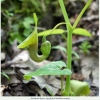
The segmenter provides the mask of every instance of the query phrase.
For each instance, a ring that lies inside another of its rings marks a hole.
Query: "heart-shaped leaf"
[[[85,82],[83,82],[75,80],[71,80],[70,82],[70,86],[72,91],[75,95],[76,96],[88,95],[90,92],[89,85]]]
[[[34,72],[32,72],[28,74],[24,75],[24,79],[29,80],[30,80],[32,76],[36,76],[49,75],[71,75],[72,71],[71,73],[71,70],[67,69],[66,64],[62,61],[53,61],[55,62],[50,62],[50,63],[42,67]]]
[[[85,29],[81,28],[76,28],[75,30],[74,28],[73,34],[74,34],[85,36],[90,37],[92,36],[90,32]]]

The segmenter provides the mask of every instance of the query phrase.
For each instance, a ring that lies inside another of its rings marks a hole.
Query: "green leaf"
[[[67,52],[66,48],[58,45],[59,46],[52,46],[52,49],[59,49],[65,52],[66,54]],[[72,51],[72,54],[74,54],[78,60],[80,58],[78,54],[76,52]]]
[[[19,42],[17,43],[21,43],[24,39],[25,38],[19,35],[17,35],[17,39],[15,39]]]
[[[52,29],[44,31],[37,35],[40,36],[46,36],[56,34],[64,34],[62,33],[66,32],[66,30],[60,29],[55,29],[59,26],[64,24],[68,24],[67,25],[70,30],[73,30],[73,28],[70,24],[63,22],[62,22],[58,24]]]
[[[53,35],[53,34],[56,35],[56,34],[63,34],[66,31],[62,29],[56,29],[52,31],[52,29],[48,30],[38,33],[38,36],[44,36],[44,35],[47,35],[47,34],[49,35]],[[48,34],[49,32],[50,34]],[[52,31],[52,32],[51,31]]]
[[[21,43],[16,47],[19,48],[24,48],[32,44],[34,44],[34,45],[38,44],[38,39],[36,27],[35,27],[34,31]]]
[[[59,49],[65,52],[66,53],[67,53],[66,48],[58,45],[59,46],[52,46],[52,49]]]
[[[87,83],[85,82],[83,82],[75,80],[71,80],[70,82],[70,86],[72,91],[75,95],[76,96],[88,95],[90,93],[90,89]]]
[[[90,32],[85,29],[81,28],[76,28],[75,30],[74,28],[73,34],[74,34],[85,36],[90,37],[92,36]]]
[[[23,35],[26,37],[28,37],[31,32],[32,34],[32,29],[24,29]]]
[[[18,32],[19,31],[18,28],[19,30],[19,25],[18,24],[14,24],[12,25],[12,29],[14,32]]]
[[[75,52],[73,50],[72,53],[77,59],[80,59],[79,55]]]
[[[37,29],[37,17],[35,13],[33,14],[35,25],[34,31],[23,41],[23,42],[16,47],[18,48],[24,48],[30,45],[37,45],[38,43]]]
[[[92,47],[92,45],[87,45],[87,47],[88,49]]]
[[[0,73],[4,76],[9,80],[10,79],[8,75],[3,72],[0,72]]]
[[[49,89],[47,85],[46,88],[47,90],[51,96],[55,96],[54,95],[50,89]]]
[[[71,73],[71,70],[67,69],[66,66],[66,64],[62,61],[53,61],[55,62],[50,62],[50,63],[42,67],[34,72],[32,72],[28,74],[24,75],[24,79],[28,80],[31,79],[32,76],[37,76],[50,75],[71,75],[72,71]],[[61,68],[65,67],[64,69]]]

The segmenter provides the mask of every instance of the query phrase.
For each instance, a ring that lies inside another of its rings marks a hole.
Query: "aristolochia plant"
[[[50,35],[54,35],[59,34],[63,35],[65,39],[67,46],[67,48],[66,49],[68,58],[66,64],[62,61],[55,61],[50,63],[39,69],[34,72],[32,72],[28,74],[24,75],[24,79],[28,79],[27,80],[31,79],[32,76],[52,75],[61,75],[61,94],[64,96],[75,96],[73,95],[79,96],[84,95],[88,95],[90,91],[88,84],[86,82],[82,82],[74,80],[70,80],[71,74],[72,73],[71,70],[72,52],[72,35],[74,34],[86,36],[91,37],[90,31],[89,33],[86,29],[80,28],[76,28],[76,27],[78,23],[85,11],[88,7],[92,1],[93,0],[89,0],[85,6],[80,13],[75,22],[73,26],[71,24],[69,20],[68,15],[65,9],[65,7],[63,1],[64,0],[58,0],[61,7],[62,12],[65,20],[65,22],[62,22],[56,25],[53,29],[44,31],[38,34],[37,29],[37,17],[35,13],[33,14],[35,23],[35,27],[33,32],[29,36],[26,40],[24,40],[19,46],[18,44],[18,48],[24,48],[28,46],[28,49],[31,59],[37,62],[40,62],[46,59],[50,53],[51,47],[51,46],[50,42],[46,40],[46,36]],[[39,36],[43,36],[43,43],[41,45],[41,49],[42,55],[38,55],[38,38]],[[63,88],[63,82],[62,75],[67,75],[66,78],[66,85],[64,89]],[[56,29],[59,25],[63,25],[61,24],[65,24],[67,30],[57,29]],[[67,37],[65,37],[63,33],[65,32],[67,33]]]

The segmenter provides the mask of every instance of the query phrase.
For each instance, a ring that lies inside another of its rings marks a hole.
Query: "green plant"
[[[86,54],[90,51],[88,50],[93,46],[91,45],[90,45],[88,41],[84,41],[79,47],[81,49],[81,53],[82,51],[85,55]]]
[[[6,0],[1,0],[1,2],[2,2]]]
[[[43,15],[43,7],[46,9],[51,2],[51,0],[40,0],[42,1],[38,0],[37,2],[34,0],[9,0],[9,3],[8,0],[1,0],[1,22],[2,30],[3,28],[6,32],[7,30],[7,42],[6,40],[5,45],[9,45],[8,44],[12,45],[14,42],[14,40],[17,40],[19,44],[20,43],[24,40],[24,39],[28,37],[29,35],[33,30],[33,28],[30,28],[34,25],[32,13],[34,12],[38,12],[37,13],[39,17],[40,20]],[[44,5],[42,8],[42,2]],[[46,7],[44,7],[45,5]]]
[[[3,72],[0,72],[0,74],[7,78],[9,80],[10,80],[9,76]]]
[[[67,52],[66,48],[58,45],[59,46],[52,46],[52,49],[57,49],[61,50],[65,52],[66,55],[67,53]],[[76,52],[72,51],[72,54],[77,58],[75,59],[79,59],[80,58],[78,54]]]
[[[88,7],[92,1],[93,0],[89,0],[85,6],[80,13],[75,22],[73,26],[72,26],[70,22],[64,5],[63,0],[59,0],[59,3],[64,16],[65,22],[62,22],[56,25],[53,29],[49,30],[47,30],[38,34],[37,33],[37,18],[35,13],[34,15],[35,27],[34,32],[32,32],[27,39],[22,42],[18,47],[19,48],[24,48],[28,46],[29,46],[29,53],[31,58],[36,61],[39,62],[47,58],[50,52],[51,46],[50,47],[50,43],[48,40],[49,45],[44,46],[43,45],[43,50],[41,46],[42,55],[38,55],[38,38],[39,36],[43,36],[43,40],[45,44],[46,42],[46,36],[50,35],[59,34],[63,35],[65,39],[67,46],[67,48],[66,49],[68,58],[66,64],[62,61],[58,61],[52,62],[39,69],[34,72],[24,75],[24,78],[29,80],[33,76],[50,75],[61,75],[61,94],[64,96],[84,95],[88,95],[90,90],[88,84],[85,82],[81,82],[74,80],[70,80],[71,74],[72,73],[71,70],[72,53],[72,35],[75,34],[91,37],[91,33],[86,30],[82,28],[76,28],[77,25],[83,14]],[[56,29],[59,25],[63,25],[61,24],[65,24],[66,26],[67,31],[65,30],[60,29]],[[64,89],[63,88],[63,82],[62,75],[67,75],[66,78],[66,85]],[[64,36],[63,32],[67,32],[67,37]],[[48,48],[46,47],[48,46]],[[45,48],[47,49],[44,49]]]

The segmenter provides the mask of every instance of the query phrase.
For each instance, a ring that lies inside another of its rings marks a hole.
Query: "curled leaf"
[[[70,82],[70,86],[72,91],[75,95],[75,96],[79,96],[88,95],[90,93],[90,89],[87,83],[85,82],[83,82],[75,80],[71,80]]]
[[[24,48],[30,45],[38,45],[38,41],[37,28],[37,17],[35,13],[33,15],[35,24],[35,28],[33,32],[20,44],[16,47],[18,48]]]
[[[17,48],[24,48],[32,44],[37,44],[38,46],[38,38],[36,30],[36,28],[33,33],[28,36],[29,37],[25,39],[22,43],[17,46]]]

